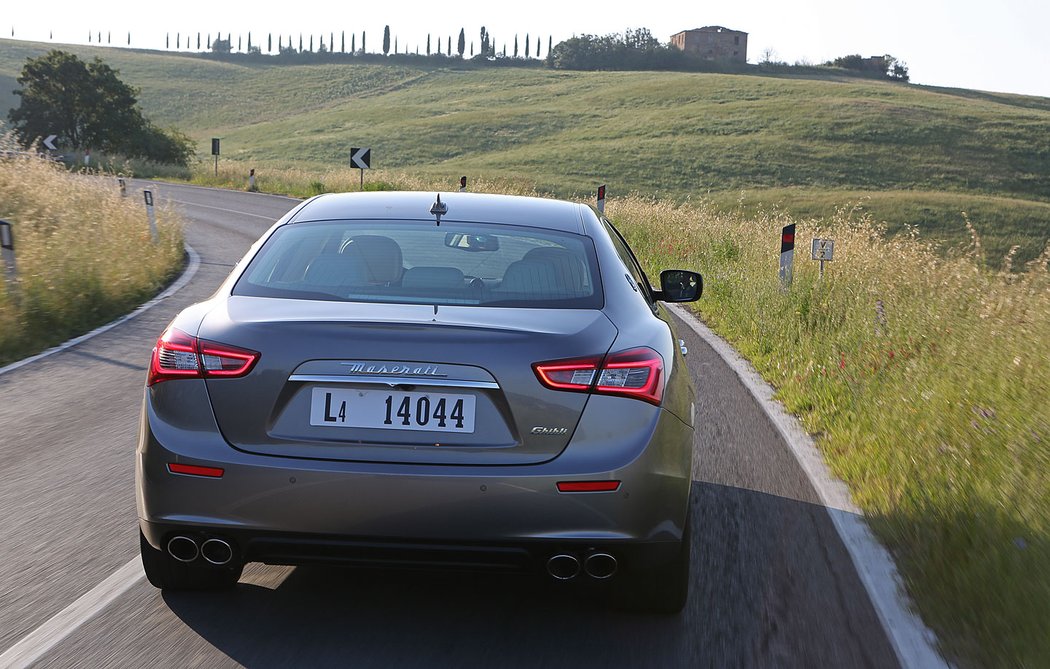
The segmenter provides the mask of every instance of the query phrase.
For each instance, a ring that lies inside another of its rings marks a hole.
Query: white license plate
[[[312,426],[367,428],[465,433],[474,433],[476,396],[470,395],[329,388],[314,388],[312,392],[310,422]]]

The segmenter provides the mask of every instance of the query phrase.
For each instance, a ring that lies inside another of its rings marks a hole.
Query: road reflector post
[[[604,184],[598,187],[597,202],[597,208],[600,213],[604,214],[606,197],[606,185]]]
[[[155,244],[158,238],[153,196],[152,191],[148,190],[144,190],[143,193],[148,216],[151,239]]]
[[[783,227],[781,238],[781,244],[779,276],[783,291],[789,289],[792,283],[794,247],[796,224],[791,224]]]
[[[17,269],[15,260],[13,232],[12,225],[8,221],[0,220],[0,254],[3,258],[3,262],[5,270],[5,278],[12,290],[16,287],[17,277]]]
[[[466,192],[467,188],[467,178],[465,175],[460,177],[460,187],[459,191],[462,192]]]
[[[819,261],[819,273],[820,279],[823,279],[824,275],[825,262],[829,262],[833,260],[834,240],[814,238],[812,242],[811,259]]]
[[[249,173],[248,182],[248,190],[251,192],[256,192],[257,190],[255,178],[255,168],[251,168]]]
[[[127,193],[126,188],[126,180],[122,177],[118,177],[118,186],[122,197],[126,197]]]

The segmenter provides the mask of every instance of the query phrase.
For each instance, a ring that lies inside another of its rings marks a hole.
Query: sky
[[[126,45],[130,31],[132,47],[163,49],[167,33],[174,48],[177,32],[182,36],[213,33],[252,35],[253,44],[264,44],[268,33],[298,36],[302,32],[305,41],[335,32],[338,47],[340,32],[367,34],[368,51],[380,51],[384,25],[389,25],[400,50],[425,51],[427,33],[455,41],[462,27],[477,49],[482,25],[486,27],[501,51],[504,44],[511,53],[516,34],[523,54],[525,35],[541,37],[544,57],[549,36],[555,42],[580,34],[600,35],[645,27],[662,43],[681,30],[717,25],[748,32],[748,62],[757,63],[769,52],[779,61],[818,64],[842,55],[858,53],[865,56],[889,54],[907,64],[913,83],[1050,97],[1050,0],[885,0],[862,2],[847,0],[765,0],[708,2],[657,0],[614,2],[535,0],[520,2],[466,0],[369,2],[249,1],[155,0],[148,4],[92,0],[29,2],[6,0],[0,19],[0,37],[20,39],[80,44],[111,34],[113,45]]]

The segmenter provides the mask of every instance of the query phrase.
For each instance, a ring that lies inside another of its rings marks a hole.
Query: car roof
[[[543,228],[579,234],[584,234],[583,216],[595,216],[589,207],[578,203],[546,198],[476,193],[435,193],[431,191],[399,192],[391,191],[325,194],[307,201],[288,223],[334,220],[410,220],[425,221],[435,219],[430,212],[438,194],[448,211],[440,217],[442,221],[466,223],[490,223]]]

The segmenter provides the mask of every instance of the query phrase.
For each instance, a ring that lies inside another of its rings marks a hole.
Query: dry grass
[[[183,249],[181,226],[173,211],[157,207],[158,242],[151,243],[146,213],[140,200],[120,197],[116,184],[94,177],[72,175],[60,166],[35,157],[0,157],[0,218],[13,223],[18,279],[13,285],[0,280],[0,364],[24,357],[88,330],[126,312],[158,291],[182,265]],[[4,143],[0,149],[10,149],[10,143]]]

